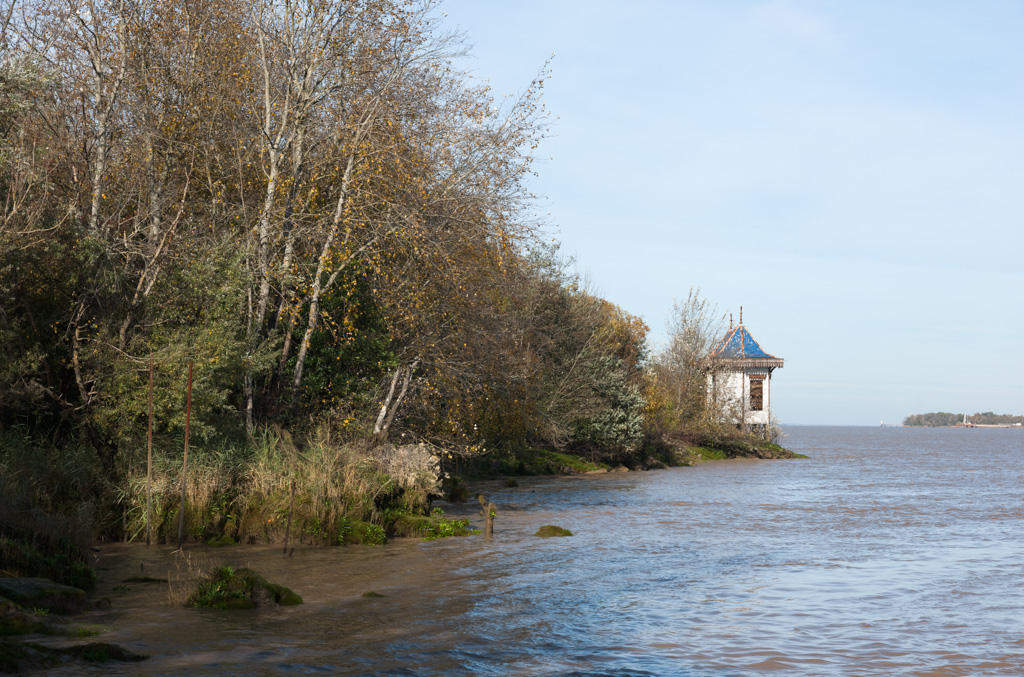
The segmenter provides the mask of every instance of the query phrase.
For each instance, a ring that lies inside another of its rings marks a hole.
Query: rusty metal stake
[[[179,513],[178,550],[182,548],[183,537],[184,519],[186,504],[186,490],[187,468],[190,424],[191,401],[192,395],[193,371],[193,360],[189,361],[189,371],[186,410],[186,415],[183,464],[181,488],[181,497]]]

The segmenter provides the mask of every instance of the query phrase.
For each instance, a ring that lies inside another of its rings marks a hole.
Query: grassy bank
[[[532,448],[505,456],[487,456],[464,460],[451,464],[449,481],[445,482],[446,494],[450,495],[467,481],[512,478],[524,476],[566,475],[622,469],[631,470],[647,470],[668,467],[690,466],[703,461],[739,458],[782,459],[806,458],[759,436],[730,431],[713,437],[692,435],[659,445],[650,445],[631,453],[578,455],[537,448]]]
[[[661,468],[729,458],[793,458],[792,452],[762,439],[737,433],[714,439],[695,437],[627,453],[585,454],[530,448],[514,453],[451,457],[423,445],[371,445],[364,440],[339,437],[324,425],[296,444],[287,432],[266,428],[250,444],[192,447],[185,485],[184,542],[216,545],[282,543],[328,546],[354,543],[383,545],[390,536],[432,538],[471,533],[469,525],[431,512],[431,500],[443,496],[459,501],[469,499],[468,480]],[[94,575],[88,564],[88,550],[95,540],[147,541],[147,465],[138,459],[128,466],[110,466],[99,452],[87,446],[56,446],[9,432],[0,437],[0,576],[42,576],[89,591],[94,585]],[[155,543],[177,543],[181,512],[181,453],[164,445],[153,459],[151,537]]]
[[[378,446],[337,438],[323,427],[297,447],[288,435],[267,430],[251,444],[234,447],[192,448],[185,482],[184,541],[218,544],[283,542],[287,533],[291,544],[332,545],[347,543],[384,543],[388,535],[407,531],[403,518],[429,515],[431,497],[438,494],[440,471],[437,457],[424,445]],[[0,450],[0,575],[45,575],[55,580],[88,589],[91,585],[85,570],[76,571],[93,539],[146,542],[147,470],[144,462],[120,468],[106,466],[101,455],[85,447],[68,450],[15,435],[5,435]],[[180,452],[155,453],[152,483],[151,539],[158,543],[177,543],[181,510],[182,469]]]

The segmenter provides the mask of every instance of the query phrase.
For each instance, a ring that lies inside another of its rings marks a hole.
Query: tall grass
[[[96,582],[87,564],[88,554],[97,526],[97,515],[101,512],[97,498],[106,487],[100,461],[89,447],[75,446],[61,449],[32,439],[23,430],[12,428],[0,432],[0,576],[43,576],[58,582],[89,590]]]
[[[300,451],[285,433],[267,428],[251,444],[237,447],[197,448],[187,470],[185,523],[187,537],[192,541],[218,539],[222,542],[273,543],[282,541],[289,511],[291,484],[296,483],[293,523],[293,540],[322,545],[364,540],[366,525],[375,525],[374,534],[381,534],[399,514],[427,513],[431,493],[437,490],[435,473],[430,469],[411,473],[397,461],[403,455],[390,446],[371,450],[362,442],[336,439],[326,426],[316,430]],[[169,543],[175,538],[180,500],[181,460],[171,455],[161,455],[155,463],[153,485],[153,539]],[[130,541],[145,532],[146,480],[145,468],[136,468],[126,478],[119,499],[127,508],[126,531]]]

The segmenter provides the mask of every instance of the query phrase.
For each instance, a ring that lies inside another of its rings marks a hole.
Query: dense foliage
[[[35,476],[18,465],[33,453],[82,472],[75,505],[43,506],[63,514],[77,510],[110,537],[136,538],[141,532],[151,380],[161,538],[171,537],[181,439],[186,428],[186,375],[194,364],[189,426],[204,490],[188,490],[207,517],[191,525],[191,538],[215,537],[231,523],[233,539],[258,535],[238,525],[249,519],[271,539],[294,508],[314,541],[333,542],[353,530],[349,520],[381,524],[386,510],[422,510],[431,482],[395,482],[396,443],[425,443],[440,460],[515,456],[540,447],[591,457],[628,458],[665,448],[672,434],[696,422],[704,433],[716,424],[704,410],[700,357],[672,349],[647,366],[646,324],[589,291],[543,240],[530,214],[532,155],[546,130],[541,73],[519,97],[502,103],[457,67],[464,47],[443,29],[433,3],[401,0],[143,0],[139,2],[28,0],[5,3],[0,38],[0,421],[7,478]],[[374,496],[369,503],[352,493],[356,484]],[[714,336],[706,334],[692,350],[706,350]],[[301,502],[285,501],[298,481]]]

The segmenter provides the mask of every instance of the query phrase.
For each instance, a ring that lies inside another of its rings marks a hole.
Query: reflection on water
[[[126,593],[112,587],[132,574],[164,575],[173,561],[168,548],[107,547],[101,555],[104,579],[99,592],[114,599],[114,609],[90,619],[116,628],[103,638],[154,656],[150,661],[122,668],[126,674],[165,674],[602,675],[897,674],[930,675],[1021,674],[1024,670],[1022,455],[1024,430],[793,427],[786,443],[813,458],[799,461],[727,461],[665,471],[526,480],[513,490],[496,483],[477,486],[500,506],[495,537],[393,542],[387,546],[297,550],[287,559],[275,548],[192,549],[198,556],[253,567],[302,594],[305,606],[232,613],[180,609],[153,603],[166,599],[168,584],[132,584]],[[542,524],[558,524],[574,531],[573,538],[537,539],[531,535]],[[442,504],[450,514],[471,514],[473,507]],[[386,597],[363,598],[371,589]]]

